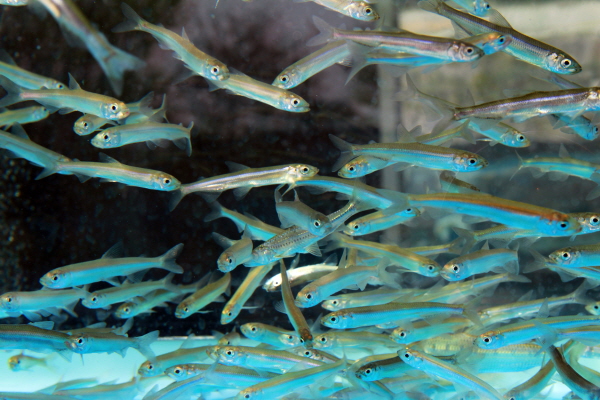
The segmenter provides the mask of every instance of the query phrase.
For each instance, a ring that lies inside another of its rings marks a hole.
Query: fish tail
[[[459,135],[465,140],[471,144],[476,144],[476,141],[471,130],[468,129],[469,124],[468,120],[458,127],[460,131]]]
[[[338,233],[334,233],[327,237],[328,243],[326,247],[323,251],[323,252],[327,252],[335,250],[341,248],[345,248],[344,237],[342,234]]]
[[[161,264],[161,268],[169,271],[175,273],[183,273],[183,268],[176,263],[176,259],[181,253],[184,245],[181,243],[168,250],[165,254],[160,257]]]
[[[448,124],[452,119],[456,119],[454,115],[455,113],[455,105],[449,102],[427,94],[419,90],[409,75],[407,73],[406,78],[406,87],[396,95],[396,101],[406,101],[415,100],[427,105],[443,117],[439,124],[437,125],[444,126],[443,123]]]
[[[216,232],[213,232],[212,235],[214,241],[221,247],[225,249],[226,249],[232,246],[236,241],[230,239]]]
[[[594,173],[593,173],[590,179],[599,184],[594,189],[587,194],[586,199],[587,201],[592,200],[600,196],[600,180],[599,182],[600,175],[596,172]]]
[[[595,285],[591,283],[587,280],[583,280],[585,281],[568,297],[574,302],[578,304],[589,304],[595,301],[585,294],[585,293]]]
[[[97,57],[98,62],[108,78],[112,88],[115,93],[120,96],[122,94],[123,84],[123,76],[126,71],[143,69],[142,68],[146,65],[145,62],[134,56],[120,49],[113,46],[106,57]]]
[[[214,220],[220,218],[224,217],[223,210],[222,206],[216,201],[210,203],[211,211],[204,219],[204,222],[209,222]]]
[[[520,275],[508,274],[508,281],[513,282],[527,283],[531,283],[531,280],[528,278],[522,275]]]
[[[337,171],[353,158],[355,157],[354,153],[354,149],[353,145],[331,134],[328,136],[335,146],[339,149],[341,153],[340,157],[333,166],[332,169],[333,171]]]
[[[172,211],[176,208],[179,203],[188,193],[188,192],[184,190],[180,186],[180,188],[171,192],[171,197],[169,200],[169,210]]]
[[[397,289],[401,289],[401,286],[397,282],[393,275],[386,271],[386,269],[390,262],[388,258],[384,258],[380,260],[377,266],[377,271],[379,279],[387,286]]]
[[[154,92],[152,91],[147,94],[141,99],[140,99],[138,103],[139,113],[140,113],[147,116],[152,116],[153,110],[151,106],[154,96]],[[163,97],[163,104],[164,102],[164,95]],[[161,108],[162,110],[162,105]]]
[[[321,45],[326,43],[333,39],[334,35],[334,31],[335,29],[322,19],[316,16],[313,16],[313,21],[316,27],[319,29],[320,33],[311,39],[307,42],[307,46],[312,46]]]
[[[442,15],[441,14],[441,4],[440,0],[422,0],[417,3],[418,7],[426,11]]]
[[[187,129],[188,129],[188,134],[185,139],[186,139],[186,145],[187,153],[188,157],[190,157],[192,153],[192,148],[191,137],[192,131],[194,124],[193,120],[189,125]]]
[[[524,163],[522,158],[515,150],[515,153],[518,159],[518,167],[509,180],[512,180],[517,173],[524,167]],[[543,173],[542,174],[543,176]]]
[[[530,273],[547,267],[547,261],[545,257],[538,252],[534,250],[530,250],[531,255],[534,257],[534,261],[523,268],[522,273]]]
[[[43,170],[35,179],[35,180],[39,180],[58,172],[56,165],[52,165],[45,168]]]
[[[141,354],[145,356],[147,359],[152,361],[156,359],[156,356],[154,352],[149,346],[158,339],[159,335],[159,331],[157,330],[137,338],[137,348]]]
[[[344,65],[352,67],[346,80],[346,84],[362,69],[369,64],[366,56],[368,52],[374,48],[368,46],[364,46],[356,43],[347,43],[350,53],[350,62],[345,62]]]
[[[142,30],[143,25],[146,21],[139,16],[128,4],[122,3],[121,6],[122,11],[127,20],[124,21],[112,28],[112,32],[118,33],[130,31],[135,30]]]
[[[172,278],[176,275],[172,272],[162,279],[163,288],[174,293],[181,293],[181,291],[179,287],[172,282]]]
[[[463,248],[463,243],[465,243],[465,239],[464,238],[459,236],[459,237],[453,240],[450,244],[447,251],[448,253],[460,255],[464,251]]]
[[[17,103],[21,101],[21,96],[22,88],[17,85],[6,77],[0,75],[0,86],[6,90],[7,95],[0,100],[0,107],[5,107]]]
[[[466,254],[477,242],[477,240],[476,240],[473,232],[469,230],[461,228],[455,227],[453,229],[456,234],[462,239],[465,241],[462,251],[460,254]]]

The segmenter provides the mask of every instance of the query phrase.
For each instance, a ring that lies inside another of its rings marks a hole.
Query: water
[[[185,183],[228,172],[225,160],[258,167],[300,162],[319,167],[321,175],[336,176],[330,169],[339,154],[326,135],[334,134],[354,144],[395,140],[396,127],[400,122],[409,129],[422,124],[426,133],[434,126],[433,114],[419,103],[395,101],[395,93],[407,87],[404,78],[396,78],[380,67],[368,66],[346,85],[347,67],[334,65],[292,90],[310,103],[312,111],[302,114],[287,113],[252,100],[219,91],[209,92],[205,80],[197,76],[178,83],[187,70],[149,35],[141,32],[113,33],[109,30],[124,19],[118,1],[76,2],[83,13],[105,33],[110,43],[145,60],[147,67],[127,73],[121,100],[132,103],[154,90],[153,107],[158,107],[166,94],[169,122],[187,125],[194,121],[193,152],[191,158],[174,146],[150,150],[142,143],[103,151],[125,164],[166,171]],[[2,157],[0,245],[0,291],[39,290],[39,278],[49,270],[68,264],[96,259],[115,243],[123,241],[127,256],[157,256],[178,243],[186,245],[177,262],[186,270],[175,282],[191,284],[215,269],[221,249],[211,238],[212,231],[234,239],[240,237],[234,225],[225,219],[203,222],[211,207],[198,195],[186,196],[173,212],[168,211],[169,194],[92,180],[82,184],[73,176],[54,175],[39,181],[34,180],[40,169],[21,159]],[[373,28],[375,24],[352,20],[314,4],[267,0],[248,2],[222,0],[216,9],[211,1],[137,1],[130,4],[144,18],[179,33],[183,26],[194,45],[230,66],[268,84],[286,67],[317,49],[304,46],[317,32],[311,19],[315,14],[335,26],[343,24],[350,28]],[[70,46],[52,17],[39,18],[28,7],[0,8],[2,47],[25,69],[66,82],[70,72],[85,90],[115,96],[105,75],[87,50]],[[597,85],[597,3],[592,1],[497,1],[492,4],[521,32],[569,52],[583,67],[583,72],[567,78],[584,86]],[[560,181],[534,177],[524,169],[510,180],[518,165],[514,149],[481,141],[473,145],[456,139],[451,146],[475,152],[491,162],[484,170],[457,175],[485,193],[572,213],[597,210],[598,200],[586,201],[584,196],[596,186],[593,182],[573,177]],[[539,70],[502,53],[482,58],[475,69],[469,63],[445,65],[434,71],[413,70],[409,74],[421,91],[462,105],[472,96],[477,103],[507,97],[503,90],[556,90],[552,85],[532,78],[529,73]],[[174,305],[137,318],[129,334],[135,337],[159,328],[161,336],[210,335],[212,330],[223,332],[255,320],[291,329],[288,318],[272,308],[280,294],[267,294],[259,288],[249,304],[265,306],[251,312],[244,310],[233,323],[223,327],[219,322],[222,302],[209,305],[210,313],[179,320],[173,316]],[[452,227],[482,229],[492,224],[471,224],[454,215],[423,214],[414,224],[363,237],[411,247],[445,243],[455,238]],[[58,115],[24,127],[33,141],[71,158],[96,162],[100,151],[87,143],[91,137],[78,137],[71,128],[81,113]],[[562,142],[574,158],[597,162],[595,143],[553,129],[546,119],[538,118],[516,125],[533,142],[530,147],[516,150],[521,157],[556,157]],[[505,303],[533,289],[535,299],[572,292],[582,279],[563,283],[554,272],[544,270],[528,275],[532,284],[502,284],[492,296],[481,298],[481,306]],[[405,8],[383,2],[377,6],[388,26],[397,21],[403,29],[430,35],[452,36],[449,20],[417,9],[412,2]],[[415,167],[398,173],[389,168],[366,177],[366,184],[415,194],[438,190],[437,172]],[[45,375],[49,384],[83,375],[77,359],[70,364],[57,359],[59,373],[50,378],[45,368],[24,372],[7,372],[0,381],[0,390],[31,390],[43,387],[39,377]],[[116,377],[126,381],[143,358],[131,350],[124,361],[117,355],[85,355],[84,376],[106,381]],[[278,225],[271,187],[255,188],[240,202],[229,191],[219,198],[220,204],[240,212],[248,212],[271,225]],[[545,255],[564,246],[597,243],[596,233],[570,241],[566,238],[545,238],[519,249],[521,267],[531,262],[530,247]],[[113,326],[123,323],[105,310],[89,310],[77,305],[78,318],[69,318],[60,324],[61,329],[77,328],[101,321]],[[300,188],[301,200],[327,215],[346,204],[331,192],[315,196]],[[503,392],[518,382],[495,374],[486,376],[488,382]],[[403,277],[406,286],[434,284],[435,280],[408,274]],[[241,282],[247,270],[240,266],[232,273],[234,289]],[[583,307],[571,305],[561,311],[562,316],[583,313]],[[307,319],[314,320],[323,310],[317,307],[303,310]],[[160,279],[164,274],[153,269],[144,279]],[[4,319],[4,323],[27,323],[24,317]],[[318,258],[302,255],[303,263],[318,262]],[[453,256],[443,255],[436,260],[442,265]],[[562,385],[551,397],[556,398],[566,390]],[[34,379],[38,380],[39,387],[27,386]]]

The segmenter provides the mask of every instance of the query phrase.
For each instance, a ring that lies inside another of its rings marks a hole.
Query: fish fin
[[[211,203],[217,200],[218,197],[220,196],[221,192],[198,192],[204,199],[207,203]]]
[[[600,196],[600,185],[598,186],[596,186],[593,190],[589,192],[585,198],[588,201],[592,200]]]
[[[144,115],[148,116],[152,115],[153,109],[151,108],[151,104],[153,100],[154,96],[154,93],[155,92],[151,91],[143,97],[137,102],[138,104],[139,112]],[[164,103],[164,98],[163,101]]]
[[[5,49],[0,49],[0,62],[1,62],[15,66],[17,66],[16,62],[14,60]]]
[[[5,107],[17,103],[21,101],[20,93],[24,90],[7,78],[0,75],[0,85],[8,94],[0,100],[0,107]]]
[[[146,63],[137,57],[130,54],[116,47],[109,44],[110,48],[109,57],[97,57],[96,59],[102,69],[106,75],[113,90],[119,97],[122,93],[124,74],[127,71],[132,71],[139,70],[145,67]],[[104,34],[98,31],[98,34],[105,38]]]
[[[252,188],[252,186],[245,186],[243,187],[239,187],[233,190],[234,197],[239,201],[239,200],[243,199]]]
[[[351,69],[346,80],[345,85],[362,69],[369,64],[366,56],[374,47],[366,46],[353,42],[349,42],[347,45],[350,53],[350,64]]]
[[[161,262],[161,268],[171,272],[178,274],[183,273],[183,268],[176,263],[176,259],[181,253],[184,246],[182,242],[169,250],[166,253],[159,257]]]
[[[104,259],[118,258],[123,257],[124,252],[124,248],[123,241],[119,241],[105,252],[102,256],[101,258]]]
[[[315,25],[320,32],[319,34],[309,40],[306,45],[309,46],[314,46],[324,44],[330,41],[333,37],[334,32],[334,28],[322,19],[316,16],[313,16],[313,21]]]
[[[205,222],[209,222],[219,218],[225,217],[223,213],[223,207],[217,201],[213,201],[215,202],[210,203],[211,211],[208,215],[205,216],[204,221]],[[241,225],[238,225],[238,232],[241,231]]]
[[[52,321],[39,321],[41,322],[36,322],[28,324],[38,328],[48,330],[52,330],[54,327],[55,323]]]
[[[24,316],[30,321],[35,322],[39,322],[42,320],[42,316],[36,312],[30,311],[22,311],[22,314]],[[19,313],[13,313],[14,317],[19,317],[21,314]]]
[[[499,25],[503,27],[512,28],[512,27],[508,21],[495,9],[492,9],[488,11],[488,15],[490,22]]]
[[[168,207],[170,211],[173,211],[187,193],[180,189],[178,189],[171,192],[171,198],[170,196]]]
[[[525,266],[522,271],[524,273],[530,273],[536,271],[540,269],[547,268],[547,259],[542,255],[538,252],[534,250],[529,250],[530,254],[534,257],[534,262],[531,263]]]
[[[559,171],[550,171],[549,173],[548,171],[548,176],[549,180],[553,181],[557,181],[562,182],[568,179],[569,177],[569,175]]]
[[[229,161],[226,161],[225,163],[231,172],[239,172],[251,168],[245,165]]]
[[[69,73],[69,81],[68,86],[69,90],[82,90],[80,86],[74,77]]]
[[[593,284],[590,284],[587,280],[583,280],[585,281],[569,296],[572,301],[577,304],[588,304],[595,301],[588,296],[587,296],[586,292],[593,288]]]
[[[571,158],[571,157],[569,153],[562,143],[561,142],[558,155],[562,158]]]
[[[115,277],[110,277],[112,278],[103,279],[103,281],[107,282],[112,285],[118,287],[116,286],[121,286],[121,282]]]
[[[232,245],[236,243],[236,241],[229,239],[226,237],[216,232],[213,232],[212,235],[214,241],[221,247],[225,249],[226,249],[232,246]]]
[[[322,257],[322,254],[319,248],[318,243],[312,243],[304,249],[306,253],[308,253],[318,257]]]
[[[348,162],[352,159],[356,157],[353,152],[354,152],[354,146],[351,144],[331,134],[328,136],[335,146],[340,150],[341,154],[338,160],[334,164],[331,171],[336,171],[340,169]]]
[[[128,281],[132,283],[137,283],[141,282],[143,278],[148,271],[149,270],[143,270],[134,273],[127,276]]]
[[[189,142],[189,138],[178,138],[180,139],[176,139],[172,142],[176,145],[175,146],[182,150],[186,150],[187,155],[190,156],[191,154],[191,143]],[[188,146],[188,143],[190,143],[190,146]]]
[[[274,303],[274,309],[279,312],[285,314],[287,314],[284,303],[283,301],[278,301]]]
[[[439,9],[440,5],[438,0],[422,0],[417,3],[418,7],[426,11],[431,12],[436,14],[440,14],[440,13]]]
[[[57,172],[58,171],[56,167],[57,166],[49,166],[51,167],[44,168],[40,174],[35,178],[35,180],[39,180],[44,178]]]
[[[17,123],[14,123],[11,128],[11,133],[20,138],[28,140],[31,140],[24,129],[21,124]]]
[[[109,156],[104,153],[99,153],[99,161],[105,163],[115,163],[120,164],[120,162],[113,158]]]
[[[186,32],[184,27],[182,27],[181,37],[186,40],[189,41],[190,41],[190,40]]]
[[[159,337],[159,332],[160,331],[156,330],[137,338],[136,343],[137,341],[137,348],[141,354],[145,356],[149,360],[156,360],[156,355],[150,347],[151,344],[156,341]]]
[[[158,147],[157,146],[152,140],[149,140],[145,142],[147,146],[150,150],[154,150]]]

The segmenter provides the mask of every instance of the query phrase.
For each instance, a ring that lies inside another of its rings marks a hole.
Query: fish
[[[231,75],[229,69],[225,64],[203,52],[194,46],[187,36],[184,29],[181,36],[161,26],[155,25],[141,18],[131,7],[122,2],[121,9],[127,20],[114,27],[112,32],[124,32],[134,30],[143,31],[152,35],[159,43],[161,48],[172,50],[176,55],[175,57],[183,62],[185,66],[195,73],[209,80],[222,81],[229,79]]]
[[[208,360],[209,357],[206,351],[209,346],[192,347],[188,349],[187,345],[194,340],[190,341],[184,341],[179,349],[171,352],[159,355],[154,360],[147,360],[141,364],[137,371],[140,376],[147,377],[157,376],[163,374],[166,369],[180,364],[192,362],[198,363]]]
[[[367,290],[359,292],[354,292],[332,296],[321,303],[322,307],[330,311],[337,311],[347,308],[351,308],[365,306],[385,304],[396,300],[404,296],[411,296],[412,291],[386,287],[381,287],[374,290]]]
[[[381,168],[390,165],[390,160],[394,163],[402,162],[431,169],[448,170],[459,172],[467,172],[479,170],[487,166],[489,161],[475,153],[438,146],[415,143],[390,143],[355,145],[348,143],[330,134],[330,138],[341,153],[339,160],[333,166],[334,171],[340,169],[339,175],[346,178],[353,178],[364,176],[364,171],[351,170],[352,164],[347,164],[351,159],[361,155],[373,158],[373,162],[380,159],[384,164]],[[369,173],[380,168],[374,165],[368,172]]]
[[[320,236],[325,232],[331,231],[331,222],[325,214],[316,211],[300,201],[296,191],[294,191],[295,196],[294,201],[284,201],[279,191],[281,184],[275,191],[275,201],[276,211],[281,222],[281,228],[288,228],[292,226],[296,226],[309,232],[314,235]]]
[[[228,292],[231,280],[231,276],[229,272],[220,277],[221,278],[202,287],[179,303],[175,311],[175,317],[182,319],[186,318],[197,312],[203,312],[201,310],[206,306],[219,298],[223,293]]]
[[[439,132],[434,132],[427,134],[421,134],[422,130],[420,125],[415,127],[409,132],[402,124],[398,124],[397,132],[400,136],[399,142],[416,142],[428,145],[440,146],[457,137],[461,137],[470,143],[475,144],[476,142],[471,132],[467,129],[468,125],[468,121],[456,127]],[[408,75],[406,79],[410,79]]]
[[[600,387],[597,386],[583,377],[573,369],[573,367],[568,364],[563,355],[557,348],[551,345],[547,351],[555,367],[557,372],[560,376],[563,383],[567,386],[582,399],[587,400],[593,400],[600,399]]]
[[[40,106],[34,106],[13,110],[6,110],[0,111],[0,127],[4,127],[11,126],[16,123],[21,124],[31,123],[39,121],[47,118],[50,114],[49,110],[44,107]]]
[[[409,207],[399,212],[391,214],[389,210],[374,212],[358,218],[349,222],[342,231],[344,233],[351,236],[361,236],[387,229],[396,225],[404,223],[421,214],[419,209]]]
[[[162,191],[175,191],[181,186],[181,182],[171,175],[165,172],[131,166],[123,164],[106,154],[100,153],[100,162],[79,161],[75,159],[72,161],[58,161],[53,165],[44,169],[36,179],[41,179],[46,177],[55,173],[64,174],[71,174],[75,175],[83,182],[93,177],[101,178],[101,182],[118,182],[130,186]]]
[[[433,324],[431,325],[422,320],[419,325],[418,321],[413,324],[409,323],[403,324],[392,331],[389,336],[394,342],[402,344],[408,344],[437,337],[442,335],[451,334],[470,326],[471,322],[467,319],[463,318],[450,318],[439,323]]]
[[[585,245],[562,248],[554,251],[549,255],[549,262],[563,267],[572,268],[591,267],[600,265],[598,261],[600,258],[600,245],[596,244],[589,245]]]
[[[223,81],[207,81],[209,85],[209,90],[213,91],[215,90],[224,89],[232,94],[245,97],[271,106],[280,110],[297,113],[302,113],[310,111],[310,104],[300,96],[285,89],[259,81],[248,76],[239,71],[232,69],[229,78]]]
[[[91,114],[85,114],[79,118],[75,121],[73,129],[76,134],[83,136],[91,134],[100,129],[104,126],[108,124],[114,125],[117,122],[108,119]]]
[[[287,331],[277,327],[258,322],[251,322],[241,326],[240,330],[247,338],[277,347],[285,347],[283,346],[295,347],[300,345],[300,339],[294,331]],[[282,341],[281,336],[289,337],[291,340]]]
[[[2,0],[1,2],[0,0],[0,5],[17,6],[23,6],[29,4],[29,0]]]
[[[86,91],[82,89],[72,76],[70,76],[69,85],[69,90],[59,89],[25,89],[21,88],[5,77],[0,76],[0,85],[6,90],[7,95],[0,100],[0,107],[9,106],[13,104],[31,100],[35,101],[44,106],[50,110],[54,110],[58,109],[62,114],[78,111],[112,120],[116,120],[124,118],[128,116],[130,112],[126,104],[119,100],[111,97]]]
[[[551,359],[543,365],[536,374],[531,377],[526,381],[505,393],[504,398],[507,400],[525,400],[533,398],[537,395],[550,383],[550,379],[554,376],[555,370],[554,364]]]
[[[40,321],[43,316],[53,315],[58,316],[62,309],[71,315],[77,317],[74,309],[77,304],[84,296],[76,290],[69,289],[61,290],[47,290],[43,289],[35,291],[16,291],[4,293],[0,297],[0,309],[6,312],[11,316],[16,317],[22,314],[31,321]]]
[[[258,372],[252,369],[240,367],[233,365],[217,365],[213,371],[209,371],[212,365],[193,363],[181,364],[170,367],[165,370],[165,374],[176,381],[182,381],[209,372],[214,382],[224,382],[216,386],[230,386],[243,388],[255,384],[262,382],[270,378],[277,376],[277,374],[264,371]]]
[[[456,258],[446,263],[440,273],[443,278],[450,281],[455,281],[462,280],[476,274],[500,270],[517,275],[519,268],[519,263],[517,251],[503,248],[491,249],[485,245],[481,250]]]
[[[267,349],[243,346],[222,346],[218,348],[214,358],[221,364],[246,368],[253,370],[265,371],[279,374],[284,373],[293,368],[300,366],[304,369],[321,366],[326,363],[293,354],[287,351]],[[273,374],[271,377],[277,376]]]
[[[277,185],[285,183],[290,184],[292,188],[298,179],[305,177],[313,177],[319,172],[318,168],[305,164],[292,164],[259,168],[252,168],[236,163],[230,162],[226,162],[231,171],[231,173],[204,179],[188,184],[183,184],[175,193],[170,202],[169,207],[171,211],[175,208],[182,198],[191,193],[199,192],[209,200],[209,202],[216,200],[220,193],[226,190],[233,190],[236,198],[240,199],[246,195],[253,187],[272,185]]]
[[[221,324],[225,325],[232,322],[238,315],[244,307],[245,304],[259,286],[264,277],[270,272],[274,264],[272,263],[266,265],[253,268],[249,270],[247,275],[244,280],[223,308],[221,315]]]
[[[211,212],[205,216],[204,221],[209,222],[219,218],[227,218],[235,224],[239,232],[248,232],[251,239],[256,240],[265,241],[283,232],[285,230],[265,223],[247,213],[241,214],[235,211],[228,209],[220,204],[215,200],[208,205],[211,207]]]
[[[186,128],[181,125],[155,122],[143,122],[141,123],[129,124],[112,127],[101,131],[91,140],[92,146],[103,149],[120,147],[129,144],[142,142],[146,142],[150,148],[163,147],[165,141],[172,141],[179,148],[185,151],[188,156],[191,156],[192,148],[190,136],[193,126],[193,122]]]
[[[361,331],[362,332],[331,331],[315,336],[315,348],[322,350],[335,348],[368,347],[375,347],[379,346],[390,347],[397,347],[396,343],[390,339],[389,335],[377,333]]]
[[[395,32],[371,31],[353,31],[334,28],[317,16],[313,16],[313,22],[320,32],[317,36],[311,39],[306,45],[310,46],[317,45],[333,41],[346,40],[380,49],[431,57],[454,62],[469,62],[477,60],[484,55],[483,51],[476,46],[460,40],[430,36],[423,35],[405,31]]]
[[[459,27],[461,31],[466,31],[468,35],[474,35],[492,32],[510,35],[512,39],[511,43],[502,51],[522,61],[558,74],[575,74],[581,72],[582,66],[571,56],[561,50],[523,34],[512,27],[501,14],[494,10],[490,10],[489,14],[490,20],[488,21],[473,15],[468,14],[452,8],[440,0],[420,0],[418,6],[427,11],[441,15],[450,19]]]
[[[301,59],[283,70],[273,81],[272,85],[284,89],[292,89],[323,70],[337,63],[342,62],[351,54],[346,41],[334,41],[324,46],[320,49]]]
[[[280,259],[280,274],[282,278],[281,292],[283,301],[275,306],[276,310],[283,312],[287,315],[294,329],[300,338],[300,341],[305,348],[312,348],[314,337],[306,320],[294,299],[289,281],[287,276],[287,272],[284,261]]]
[[[54,323],[50,321],[43,321],[32,324],[0,324],[0,348],[5,350],[12,349],[30,350],[39,353],[47,354],[55,352],[70,361],[71,351],[65,346],[65,341],[69,338],[68,334],[58,331],[52,330]]]
[[[485,0],[457,0],[453,2],[457,4],[462,8],[470,13],[480,17],[482,16],[486,16],[491,9],[490,4]]]
[[[19,371],[25,371],[30,370],[37,367],[48,367],[47,359],[43,357],[31,357],[22,353],[18,355],[12,356],[8,359],[8,365],[11,370],[16,372]]]
[[[176,245],[161,256],[152,258],[144,257],[135,257],[119,258],[123,246],[119,243],[110,248],[100,259],[72,264],[57,268],[50,271],[40,278],[40,283],[44,286],[53,289],[59,289],[73,287],[101,281],[105,281],[117,285],[121,284],[114,278],[118,276],[125,276],[133,274],[153,268],[159,268],[175,273],[183,273],[183,268],[177,264],[175,260],[181,253],[183,248],[183,244]]]
[[[54,79],[33,73],[18,66],[6,50],[0,48],[0,74],[9,80],[21,87],[27,89],[40,89],[44,88],[49,89],[67,89],[67,85]]]
[[[253,244],[249,233],[245,232],[240,240],[231,240],[215,232],[212,233],[213,238],[219,245],[225,249],[217,259],[217,266],[220,271],[224,273],[229,272],[236,268],[239,265],[248,262],[252,256]]]
[[[176,302],[176,299],[181,296],[178,294],[164,289],[160,289],[142,297],[137,297],[128,302],[121,304],[117,309],[114,314],[117,318],[128,319],[144,313],[153,313],[153,307],[166,306],[166,302]]]
[[[363,21],[374,21],[379,19],[380,17],[373,7],[369,2],[360,0],[298,0],[298,2],[313,1],[318,4],[332,10],[355,19]]]
[[[334,271],[338,268],[337,263],[337,258],[334,253],[326,259],[323,263],[294,268],[287,270],[288,279],[291,287],[297,286],[317,279]],[[277,274],[267,280],[262,287],[268,292],[274,292],[280,290],[282,282],[281,275]]]
[[[155,358],[154,352],[149,346],[158,339],[160,331],[156,330],[140,337],[129,337],[113,333],[89,332],[70,335],[65,341],[65,345],[74,352],[79,354],[102,353],[119,353],[123,358],[128,348],[134,348],[147,358]]]

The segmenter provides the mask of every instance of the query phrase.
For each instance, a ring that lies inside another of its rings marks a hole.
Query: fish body
[[[492,145],[498,143],[502,144],[509,147],[522,148],[530,146],[531,142],[523,133],[509,125],[496,121],[491,121],[486,119],[474,117],[467,119],[468,127],[478,133],[489,138]]]
[[[549,255],[550,262],[563,267],[572,268],[591,267],[600,265],[600,245],[596,244],[592,244],[590,245],[572,246],[556,250]]]
[[[375,232],[381,231],[405,222],[420,215],[421,213],[419,209],[409,207],[391,215],[389,212],[379,211],[360,217],[346,224],[346,226],[342,232],[348,235],[357,236],[366,235]]]
[[[283,229],[267,224],[248,214],[241,214],[235,211],[228,209],[220,204],[216,201],[210,203],[212,211],[204,219],[205,223],[220,218],[227,218],[235,224],[239,232],[248,232],[251,238],[255,240],[265,241],[283,232]]]
[[[42,353],[49,353],[58,352],[60,355],[69,350],[64,343],[70,337],[65,333],[43,328],[34,325],[6,324],[0,326],[0,348],[5,350],[12,349],[25,349]]]
[[[176,298],[180,297],[180,294],[166,290],[160,289],[143,297],[138,297],[133,299],[133,301],[121,304],[114,313],[117,318],[128,319],[143,313],[153,313],[152,308],[160,306],[165,306],[167,302],[174,302]],[[195,289],[191,290],[195,292]]]
[[[397,343],[408,344],[437,337],[442,335],[451,334],[469,326],[471,322],[463,318],[452,318],[433,325],[425,324],[418,325],[414,324],[409,324],[406,326],[400,326],[394,329],[390,334],[390,338]]]
[[[256,384],[277,376],[277,374],[264,371],[260,371],[260,373],[255,370],[232,365],[217,365],[214,371],[210,372],[214,375],[214,382],[219,382],[215,386],[230,386],[243,388],[251,385]],[[189,363],[175,365],[166,369],[165,374],[177,381],[181,381],[195,377],[204,373],[211,367],[207,364]]]
[[[33,73],[17,66],[15,62],[3,48],[0,52],[0,74],[24,89],[40,89],[44,88],[51,89],[66,89],[67,85],[54,79]],[[6,0],[10,2],[14,0]]]
[[[90,283],[102,281],[109,281],[118,276],[124,276],[152,268],[158,268],[168,270],[175,273],[182,273],[183,270],[175,261],[183,249],[183,244],[179,244],[174,247],[161,256],[152,258],[144,257],[113,258],[111,250],[116,248],[111,248],[103,257],[97,260],[90,261],[73,264],[54,269],[45,274],[40,280],[41,284],[52,289],[58,289],[84,285]]]
[[[230,273],[226,273],[221,278],[214,282],[210,283],[205,286],[200,288],[181,302],[177,307],[175,311],[175,316],[178,318],[186,318],[195,313],[201,310],[206,306],[214,301],[226,291],[228,290],[231,281],[231,277]]]
[[[295,347],[300,345],[299,338],[295,332],[291,331],[287,331],[277,327],[258,322],[246,323],[240,327],[241,332],[248,338],[257,341],[277,347]],[[282,342],[281,338],[282,334],[292,339],[283,341]]]
[[[410,295],[410,291],[394,288],[382,287],[377,289],[359,292],[353,292],[330,297],[326,300],[322,302],[321,306],[330,311],[336,311],[347,308],[386,304],[399,298],[406,295]]]
[[[0,296],[0,309],[12,315],[17,316],[23,314],[30,320],[37,321],[41,319],[40,313],[42,315],[47,313],[55,315],[59,314],[60,310],[65,310],[70,314],[76,316],[73,309],[78,302],[83,296],[79,291],[71,289],[59,290],[48,290],[42,289],[42,290],[23,292],[9,292],[5,293]]]
[[[13,110],[5,110],[0,113],[0,127],[11,126],[16,123],[21,124],[36,122],[44,119],[48,117],[50,113],[49,110],[44,107],[40,106],[34,106]]]
[[[256,267],[249,270],[247,275],[236,291],[229,300],[224,307],[221,314],[221,324],[227,324],[233,321],[241,311],[245,304],[259,286],[264,277],[270,272],[273,267],[273,264],[267,264],[267,265]]]
[[[288,278],[291,287],[315,280],[334,271],[339,267],[335,264],[333,264],[327,260],[322,264],[318,264],[295,268],[287,271]],[[280,273],[267,280],[263,286],[266,291],[271,292],[280,290],[282,281]]]
[[[212,233],[213,238],[219,245],[225,249],[217,259],[217,265],[219,270],[224,273],[231,271],[239,265],[250,260],[252,255],[253,244],[248,232],[244,231],[243,237],[239,240],[231,240],[215,232]]]
[[[109,124],[113,124],[116,122],[111,120],[91,114],[85,114],[77,119],[74,125],[73,129],[75,133],[81,136],[88,135],[96,131],[101,129],[104,125]]]
[[[600,399],[600,388],[580,375],[572,366],[568,364],[563,355],[558,349],[553,346],[550,346],[548,353],[557,371],[561,378],[561,381],[583,400],[596,400]]]
[[[261,370],[278,373],[283,373],[291,369],[296,365],[299,364],[306,368],[321,366],[325,363],[296,355],[287,351],[266,349],[242,346],[223,346],[218,348],[216,355],[216,360],[222,364],[247,368],[254,370]]]
[[[355,19],[366,21],[373,21],[379,19],[379,15],[374,9],[372,5],[368,2],[360,0],[312,0],[316,3],[337,12]]]
[[[209,346],[204,346],[191,348],[187,348],[182,345],[182,348],[175,351],[159,355],[153,360],[148,360],[141,364],[137,371],[141,376],[146,377],[158,376],[164,372],[167,368],[186,363],[199,363],[208,360],[209,357],[206,351]]]
[[[299,200],[297,193],[295,193],[295,201],[283,201],[280,193],[277,189],[275,192],[275,201],[276,211],[282,224],[282,228],[287,228],[291,226],[296,226],[308,231],[314,235],[321,236],[325,232],[331,231],[331,222],[326,215],[314,210]]]
[[[312,348],[314,338],[310,328],[302,312],[295,303],[290,284],[287,275],[287,271],[283,260],[280,260],[280,274],[282,278],[281,293],[282,294],[283,306],[280,310],[285,311],[292,325],[300,338],[302,345],[306,348]]]
[[[332,331],[315,336],[315,348],[322,350],[337,348],[362,347],[373,347],[380,346],[397,347],[394,341],[390,339],[389,335],[370,332]]]
[[[141,353],[148,358],[154,358],[155,356],[149,346],[152,342],[156,341],[159,335],[159,331],[154,331],[140,337],[132,338],[110,332],[109,333],[99,332],[88,332],[70,335],[65,341],[65,345],[75,352],[80,354],[99,353],[119,353],[124,357],[126,350],[131,347],[136,349]]]
[[[444,279],[451,281],[462,280],[475,274],[488,272],[496,268],[502,268],[514,274],[518,274],[518,255],[516,251],[507,249],[495,249],[491,250],[489,249],[480,250],[454,259],[445,264],[440,273]]]
[[[491,7],[486,0],[452,0],[457,4],[471,14],[478,16],[486,16],[491,9]]]

